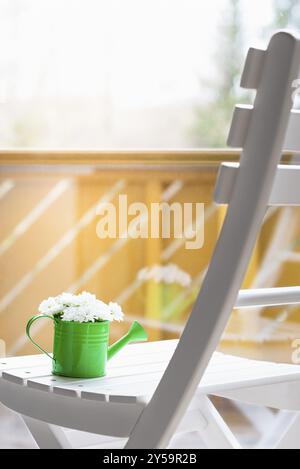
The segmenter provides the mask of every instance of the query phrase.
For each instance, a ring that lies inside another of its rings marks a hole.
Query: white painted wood
[[[66,428],[103,435],[125,438],[130,434],[144,407],[142,403],[134,405],[125,405],[116,403],[96,402],[91,400],[77,399],[59,395],[52,392],[45,392],[29,388],[0,378],[0,391],[1,401],[5,406],[22,415],[54,425]]]
[[[253,106],[237,105],[234,112],[231,128],[227,143],[230,148],[243,148],[246,140],[253,112]],[[300,111],[292,110],[290,114],[289,123],[286,133],[285,140],[283,147],[283,151],[295,152],[300,153]]]
[[[257,449],[264,449],[266,448],[277,449],[280,444],[282,440],[283,435],[285,434],[287,429],[291,428],[291,432],[295,431],[291,427],[291,423],[294,421],[295,413],[286,411],[279,411],[273,419],[273,423],[269,430],[265,431],[262,438],[257,446]],[[299,441],[294,448],[295,449],[299,449]],[[297,412],[296,415],[300,415]]]
[[[219,388],[217,392],[212,394],[234,400],[249,404],[253,404],[261,406],[267,406],[274,409],[292,411],[290,412],[300,411],[300,401],[299,397],[300,393],[300,384],[299,379],[296,375],[290,376],[283,375],[281,379],[277,379],[275,384],[273,380],[269,384],[260,385],[258,382],[257,386],[231,388],[223,389]]]
[[[160,380],[162,376],[162,373],[155,378],[151,379],[149,377],[149,382],[145,381],[133,383],[135,388],[134,393],[131,387],[129,385],[127,389],[122,386],[109,394],[109,402],[126,403],[130,403],[134,404],[139,403],[146,404],[155,391]]]
[[[118,384],[121,382],[126,383],[135,382],[136,378],[142,379],[146,379],[147,376],[159,373],[158,376],[162,375],[169,361],[166,358],[165,362],[149,364],[147,367],[141,365],[128,367],[125,361],[124,366],[109,370],[106,376],[102,378],[87,380],[60,377],[49,374],[45,376],[38,374],[28,379],[27,383],[29,387],[46,391],[53,389],[57,394],[72,395],[76,395],[83,389],[88,390],[89,389],[93,391],[97,389],[101,390],[110,389],[115,383]],[[20,371],[16,370],[17,379],[14,379],[14,371],[11,371],[8,377],[11,381],[18,382],[19,375],[23,375]],[[7,379],[7,374],[2,378]]]
[[[259,385],[280,383],[285,380],[292,382],[293,381],[298,384],[300,377],[300,370],[290,370],[284,366],[262,366],[258,363],[252,366],[254,367],[238,368],[232,370],[228,369],[224,370],[223,373],[209,373],[205,374],[201,382],[200,389],[202,393],[213,394],[221,390],[225,392],[226,390],[235,389],[251,388]]]
[[[245,144],[241,159],[240,169],[221,234],[199,296],[181,338],[180,342],[160,383],[150,402],[144,410],[125,448],[163,448],[167,446],[186,410],[204,373],[213,352],[216,348],[227,323],[242,284],[258,233],[266,212],[278,165],[280,161],[292,105],[291,94],[292,84],[298,74],[300,62],[300,43],[292,34],[281,32],[272,37],[268,48]]]
[[[116,443],[116,438],[102,435],[98,435],[90,433],[77,431],[66,429],[65,432],[67,437],[71,444],[73,448],[80,449],[93,449],[99,447],[105,449],[109,448],[111,444],[112,445]],[[117,441],[120,446],[120,450],[125,446],[126,440],[118,440]]]
[[[240,291],[238,297],[235,307],[239,309],[246,308],[274,306],[295,305],[300,303],[300,287],[287,287],[283,288],[255,289],[244,290]]]
[[[171,341],[165,341],[157,342],[149,344],[141,344],[134,346],[134,353],[120,353],[117,359],[113,359],[108,363],[107,376],[104,378],[100,378],[100,382],[105,379],[123,376],[131,376],[138,374],[148,373],[154,371],[164,371],[166,365],[169,361],[173,353],[178,342],[176,339]],[[49,368],[29,369],[30,374],[26,373],[22,370],[11,370],[4,374],[4,378],[17,382],[21,382],[25,379],[29,387],[48,391],[53,388],[58,389],[63,388],[62,393],[72,395],[78,394],[77,390],[69,393],[67,389],[75,389],[67,385],[74,383],[77,385],[89,383],[98,383],[99,379],[93,380],[85,380],[55,376],[52,375]]]
[[[266,52],[267,51],[253,48],[250,48],[247,57],[241,81],[241,87],[247,89],[258,89],[261,79],[264,65],[265,61]]]
[[[178,342],[176,341],[162,341],[158,343],[144,344],[135,345],[128,353],[121,353],[118,358],[108,363],[107,377],[104,379],[123,376],[130,376],[157,371],[163,371],[166,365],[170,359]],[[29,387],[40,389],[49,390],[54,387],[58,388],[73,382],[77,383],[83,381],[71,378],[67,378],[58,376],[53,376],[51,372],[51,365],[47,357],[41,356],[34,356],[34,358],[26,357],[22,358],[16,362],[12,360],[5,368],[8,371],[3,371],[3,379],[22,384],[28,383]],[[38,366],[39,362],[45,364],[44,366]],[[17,366],[16,370],[11,367]],[[32,362],[34,366],[30,366]]]
[[[270,436],[270,441],[274,442],[274,434],[272,434],[272,429],[276,426],[277,420],[278,415],[283,412],[276,412],[272,409],[265,407],[249,405],[239,401],[229,401],[245,419],[249,421],[255,430],[259,433],[261,437],[260,441],[263,441],[265,436]],[[270,447],[269,444],[264,447]]]
[[[300,166],[290,165],[279,165],[277,171],[273,188],[272,189],[268,204],[270,206],[300,206]],[[234,191],[236,182],[240,168],[239,164],[231,163],[224,163],[220,169],[217,185],[215,190],[214,199],[217,204],[229,204]]]
[[[249,360],[240,359],[235,357],[225,356],[221,354],[216,354],[215,365],[215,370],[212,369],[210,374],[213,380],[214,374],[219,377],[222,387],[224,382],[224,376],[219,372],[225,363],[229,363],[229,368],[223,372],[225,375],[230,373],[232,377],[236,371],[235,379],[237,383],[241,379],[244,387],[245,383],[245,379],[241,375],[241,371],[243,371],[245,376],[249,378],[249,368],[256,364]],[[199,407],[199,410],[195,405],[190,414],[196,416],[190,421],[188,418],[184,420],[184,424],[176,432],[190,429],[195,430],[195,425],[201,434],[201,438],[211,447],[224,447],[224,440],[221,446],[220,440],[221,436],[218,432],[206,429],[205,424],[204,426],[199,424],[199,429],[197,424],[205,419],[205,411],[203,414],[203,408]],[[76,399],[64,398],[63,396],[59,396],[60,409],[69,409],[70,402],[78,402],[74,410],[75,414],[79,413],[82,418],[81,404],[84,400],[79,401]],[[49,397],[49,393],[43,392],[44,393],[39,392],[39,396],[44,396],[44,400],[42,406],[43,409],[48,408],[49,413],[47,417],[48,420],[50,413],[55,412],[56,406]],[[37,411],[41,418],[43,414],[40,413],[41,409],[39,407],[39,400],[35,394],[29,397],[29,402],[34,408]],[[16,392],[16,388],[26,390],[27,388],[20,385],[9,382],[7,384],[15,387],[15,392],[9,392],[10,399],[18,399],[18,393]],[[131,399],[127,399],[122,396],[122,408],[128,408],[128,404],[132,404]],[[257,389],[255,380],[250,379],[254,388],[248,389],[248,395],[253,397],[253,392]],[[284,407],[286,408],[290,399],[290,392],[281,393],[285,398]],[[26,399],[26,394],[22,394],[22,404],[26,409],[29,403]],[[269,382],[268,376],[263,373],[263,377],[259,375],[260,382]],[[90,431],[91,430],[90,416],[88,412],[87,416],[89,420],[88,422],[80,422],[80,424],[87,424]],[[231,432],[230,434],[227,429],[224,436],[225,440],[232,437]],[[273,383],[271,392],[273,396],[276,395],[276,387]],[[66,415],[62,415],[64,425],[67,425],[69,419],[66,419]],[[270,364],[271,374],[278,365]],[[113,404],[113,400],[109,403],[105,403],[107,409]],[[214,428],[214,421],[209,419],[208,420],[209,424]],[[299,403],[299,387],[295,394]],[[261,391],[258,395],[266,395],[265,391]],[[0,383],[0,391],[1,399],[3,395]],[[267,402],[274,404],[271,399],[267,399]],[[259,362],[257,365],[265,366],[264,364]],[[118,428],[115,428],[113,435],[116,433]],[[206,391],[203,387],[204,396],[206,395]],[[100,403],[96,401],[96,408],[97,407]],[[298,383],[300,382],[299,373],[298,374]],[[122,413],[120,413],[118,417],[122,418]],[[55,422],[57,422],[57,415],[55,415]],[[132,408],[136,408],[136,406],[129,405]],[[296,369],[299,370],[299,367],[291,367]],[[117,420],[114,424],[118,427]],[[5,382],[7,380],[2,379],[1,382]],[[223,428],[222,424],[218,431]],[[74,425],[74,421],[72,421],[72,428]],[[112,407],[112,417],[114,413]],[[79,430],[83,427],[79,426]],[[19,405],[21,403],[17,401]],[[10,407],[14,407],[11,404]],[[105,413],[103,413],[104,418]],[[204,432],[202,436],[202,431]]]
[[[204,443],[208,449],[241,449],[241,447],[237,440],[217,410],[211,402],[207,396],[202,396],[199,401],[199,406],[201,410],[201,415],[207,422],[207,426],[203,428],[199,427],[199,435]]]
[[[235,108],[232,120],[232,122],[227,142],[227,145],[232,148],[242,148],[246,140],[250,123],[252,116],[253,106],[247,105],[237,105]]]
[[[112,395],[125,393],[123,395],[140,396],[142,387],[138,385],[146,384],[148,387],[157,385],[162,376],[164,371],[168,364],[169,363],[165,363],[163,367],[157,368],[157,370],[154,368],[147,373],[146,372],[138,374],[125,376],[118,378],[112,379],[108,378],[104,378],[102,383],[85,383],[83,391],[87,397],[88,391],[95,392],[104,392],[107,396]]]
[[[66,435],[62,429],[56,426],[45,423],[31,418],[26,416],[22,416],[25,423],[32,435],[37,444],[40,449],[73,449]]]
[[[149,364],[146,368],[141,365],[135,366],[128,366],[126,356],[123,360],[123,367],[119,362],[119,366],[111,369],[106,377],[97,379],[85,380],[60,377],[49,374],[45,377],[43,373],[49,372],[49,368],[39,367],[11,370],[3,374],[2,379],[33,389],[48,392],[53,392],[58,395],[104,402],[116,402],[129,404],[144,403],[149,402],[169,362],[165,356],[165,362]],[[198,394],[217,394],[219,390],[223,392],[241,389],[280,383],[284,380],[291,382],[300,380],[300,367],[293,365],[285,365],[244,359],[237,357],[214,353],[198,387]],[[160,343],[156,342],[156,349],[160,348]],[[144,346],[140,343],[141,355]],[[28,379],[28,370],[31,370]]]
[[[296,152],[300,152],[300,111],[296,110],[293,110],[290,117],[289,125],[287,131],[284,147],[285,151]]]
[[[82,384],[78,383],[79,384],[73,383],[68,386],[54,387],[53,392],[57,394],[75,396],[81,396],[83,392],[86,399],[89,397],[89,393],[95,394],[99,394],[101,400],[111,400],[111,397],[116,395],[120,397],[119,401],[122,401],[121,396],[130,396],[132,397],[131,401],[135,402],[137,398],[153,394],[152,393],[153,389],[157,385],[161,378],[164,370],[159,371],[161,372],[146,373],[137,375],[128,375],[118,379],[104,378],[102,383],[97,383],[87,382]],[[112,401],[116,401],[115,397]],[[167,364],[166,362],[165,367],[166,369]]]
[[[27,380],[36,377],[44,377],[51,376],[51,370],[52,368],[50,364],[48,366],[36,367],[32,367],[28,366],[24,368],[20,368],[15,370],[9,370],[2,373],[2,379],[10,381],[19,384],[26,384]]]
[[[208,418],[205,418],[204,414],[200,405],[199,407],[191,410],[187,410],[187,411],[184,417],[176,430],[176,435],[184,434],[188,432],[192,432],[196,431],[198,432],[206,430],[209,424]]]
[[[276,447],[276,449],[286,450],[295,449],[300,449],[300,441],[299,437],[300,429],[300,414],[296,413],[294,417],[290,423],[282,436],[282,437]]]
[[[124,447],[127,441],[127,439],[110,439],[110,440],[103,443],[98,444],[82,448],[80,449],[89,450],[109,450],[107,449],[115,450],[117,449],[122,450]]]
[[[45,365],[49,362],[49,358],[43,355],[31,355],[33,356],[28,356],[9,358],[0,358],[0,378],[2,375],[2,373],[8,370],[12,369],[23,368],[27,366],[33,367],[37,366],[39,367]]]
[[[196,397],[214,394],[229,398],[262,405],[270,405],[274,407],[294,410],[300,408],[300,367],[291,365],[279,365],[272,363],[266,363],[215,353],[198,388]],[[162,374],[149,373],[135,376],[128,375],[112,378],[103,378],[105,384],[100,384],[100,380],[78,380],[78,383],[83,383],[82,388],[76,389],[77,381],[63,384],[68,389],[77,391],[73,393],[61,393],[57,398],[62,399],[68,399],[64,402],[78,402],[76,409],[79,410],[82,401],[94,401],[96,406],[104,404],[108,413],[111,405],[118,403],[124,409],[128,407],[141,409],[151,398],[160,380]],[[34,393],[27,396],[30,401],[26,401],[26,395],[22,393],[22,412],[33,404],[38,401],[35,396],[36,389],[30,389],[28,381],[24,380],[22,384],[18,381],[8,380],[3,377],[0,381],[14,386],[14,391],[9,394],[8,406],[14,409],[17,396],[16,389],[28,390]],[[52,398],[48,401],[48,396],[56,394],[51,392],[39,392],[39,396],[44,395],[43,405],[51,410]],[[195,417],[189,423],[189,418],[185,419],[184,429],[190,424],[193,432]],[[120,436],[116,427],[111,435]],[[214,438],[211,443],[212,447],[218,440]],[[20,377],[20,370],[16,369],[15,373]],[[0,385],[0,395],[3,402],[3,396]],[[35,411],[41,412],[38,407],[34,406]],[[194,406],[193,412],[200,408]],[[64,420],[65,427],[68,420]],[[43,414],[38,414],[41,419]],[[155,345],[159,348],[159,342]],[[203,439],[210,437],[205,435]],[[54,422],[57,423],[56,416]],[[82,399],[73,399],[81,397]]]
[[[152,343],[153,345],[156,344],[156,349],[152,350],[154,351],[148,349],[141,344],[137,345],[133,354],[128,355],[120,353],[121,354],[116,355],[116,359],[113,359],[108,362],[108,370],[114,370],[121,366],[121,367],[128,366],[128,367],[140,365],[144,366],[151,364],[160,363],[170,359],[172,356],[179,341],[175,340],[176,341],[163,341]],[[167,346],[166,347],[165,342],[168,342]]]

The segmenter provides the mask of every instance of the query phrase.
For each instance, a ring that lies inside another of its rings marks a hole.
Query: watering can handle
[[[32,325],[38,320],[44,318],[51,319],[54,323],[55,321],[56,320],[52,316],[44,314],[40,314],[42,315],[36,315],[31,318],[27,324],[26,329],[26,334],[29,339],[39,350],[45,354],[53,361],[54,361],[54,358],[40,346],[32,339],[30,331]]]

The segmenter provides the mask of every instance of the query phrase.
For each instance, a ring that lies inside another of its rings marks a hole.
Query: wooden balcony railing
[[[225,208],[214,205],[212,196],[219,165],[223,161],[237,161],[240,153],[228,151],[135,151],[129,152],[63,151],[0,151],[0,270],[1,274],[0,293],[0,340],[5,341],[8,354],[21,354],[34,352],[24,335],[25,322],[35,312],[41,300],[64,291],[90,290],[105,300],[114,300],[121,303],[129,320],[138,317],[148,329],[152,340],[177,337],[180,333],[198,292],[222,224]],[[97,236],[98,208],[101,201],[110,201],[118,208],[119,194],[127,194],[129,202],[144,202],[147,206],[151,203],[164,201],[186,203],[205,203],[205,243],[202,249],[192,251],[185,249],[185,239],[101,239]],[[299,261],[300,235],[298,209],[282,209],[268,212],[245,282],[245,287],[296,285],[300,283]],[[284,312],[259,310],[248,313],[235,312],[223,343],[223,348],[239,352],[258,353],[257,343],[280,343],[284,350],[284,358],[288,359],[291,338],[298,335],[299,308]],[[191,284],[185,288],[152,280],[141,281],[138,274],[145,267],[174,264],[191,276]],[[49,350],[52,341],[50,329],[46,325],[34,332]],[[113,336],[121,335],[123,326],[113,327]],[[288,162],[292,156],[285,154],[284,159]],[[283,257],[287,251],[290,257]]]

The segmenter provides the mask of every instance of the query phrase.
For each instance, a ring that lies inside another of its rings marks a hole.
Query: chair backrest
[[[241,158],[232,189],[225,201],[230,201],[225,221],[203,285],[190,317],[168,367],[151,400],[141,415],[128,441],[127,448],[163,448],[167,446],[187,408],[224,331],[237,298],[270,198],[276,174],[286,139],[292,105],[292,85],[298,74],[300,63],[300,41],[291,33],[281,32],[273,36],[266,51],[250,50],[248,55],[242,80],[242,87],[258,90],[253,108],[235,112],[230,138],[234,135],[234,141],[243,146]]]
[[[269,206],[300,206],[300,166],[290,165],[279,165],[272,190],[269,200]],[[225,163],[221,165],[218,178],[218,183],[215,190],[214,199],[217,204],[230,204],[231,199],[236,181],[239,170],[239,163]],[[299,123],[299,136],[300,134],[300,121]]]

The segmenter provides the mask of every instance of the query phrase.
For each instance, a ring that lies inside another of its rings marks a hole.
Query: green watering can
[[[109,337],[110,321],[90,323],[67,322],[49,315],[43,314],[32,317],[28,323],[26,329],[26,333],[31,342],[51,359],[53,364],[53,374],[56,375],[75,378],[96,378],[105,376],[107,361],[119,352],[123,347],[132,342],[146,341],[148,337],[146,332],[142,326],[136,321],[132,324],[127,334],[111,346],[108,345],[109,341]],[[53,357],[35,342],[31,337],[30,330],[33,323],[42,318],[46,318],[51,319],[54,323],[54,336]]]

